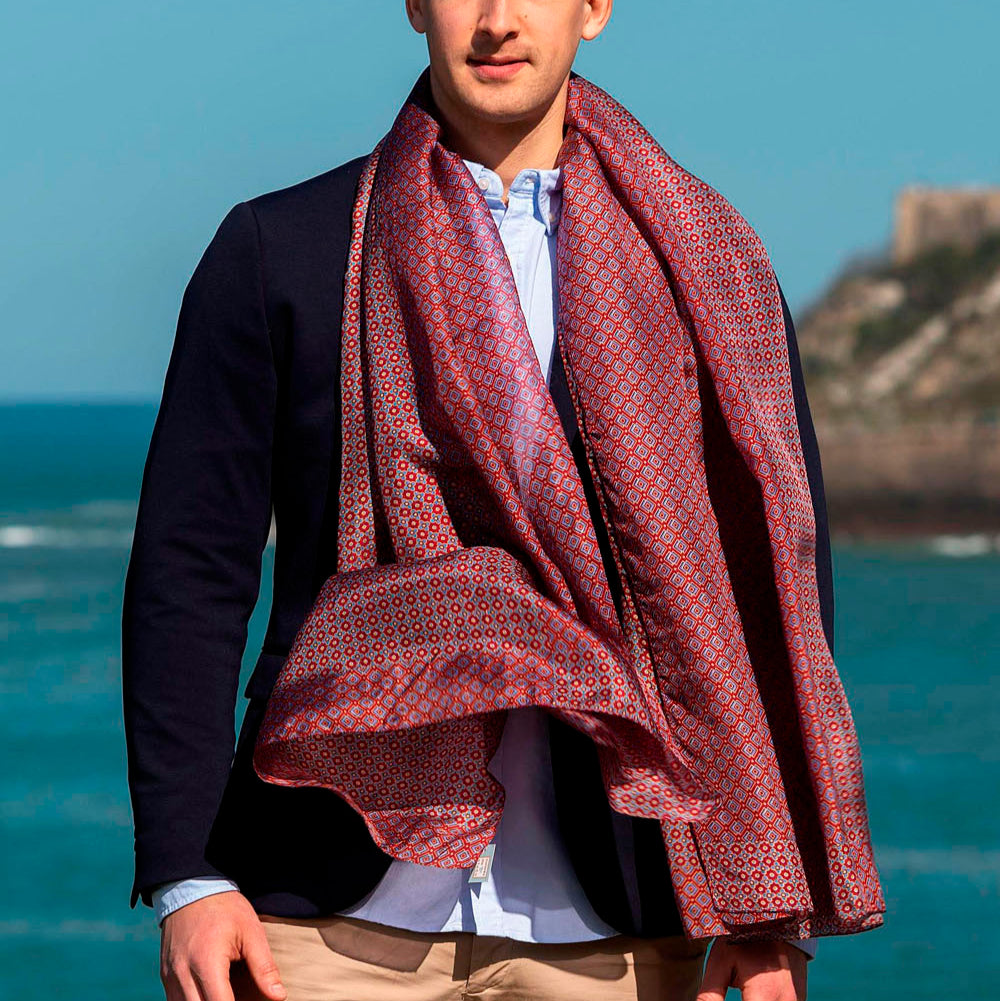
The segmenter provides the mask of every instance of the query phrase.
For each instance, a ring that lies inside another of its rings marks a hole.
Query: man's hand
[[[800,948],[782,940],[736,943],[721,935],[713,941],[707,960],[697,1001],[724,1001],[729,986],[739,988],[744,1001],[805,1001],[808,957]]]
[[[286,995],[260,919],[247,898],[237,891],[225,891],[201,898],[183,906],[167,915],[162,922],[160,961],[160,978],[165,990],[167,1001],[235,1001],[230,979],[230,962],[244,961],[254,984],[264,999],[283,1001]]]

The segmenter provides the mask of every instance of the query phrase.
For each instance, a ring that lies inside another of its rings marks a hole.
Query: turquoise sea
[[[132,846],[120,693],[120,608],[138,488],[155,406],[23,405],[0,407],[0,597],[4,641],[0,664],[0,997],[117,1001],[163,998],[157,975],[158,936],[149,907],[127,907],[132,875]],[[995,800],[1000,784],[1000,539],[974,536],[882,545],[835,544],[838,663],[862,741],[871,825],[888,908],[884,927],[859,935],[825,938],[810,969],[809,999],[962,999],[1000,998],[1000,821]],[[261,599],[252,622],[245,673],[263,637],[273,555],[267,550]]]

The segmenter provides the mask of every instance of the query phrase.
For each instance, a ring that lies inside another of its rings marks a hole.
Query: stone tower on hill
[[[893,239],[893,261],[897,264],[906,263],[934,246],[946,245],[969,249],[993,231],[1000,231],[1000,187],[931,188],[922,186],[906,186],[897,197],[895,211],[895,229]]]

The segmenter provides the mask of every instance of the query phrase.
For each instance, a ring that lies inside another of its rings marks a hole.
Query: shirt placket
[[[535,195],[534,186],[521,186],[512,186],[508,194],[508,203],[499,227],[500,234],[512,264],[512,270],[525,317],[529,314],[537,261],[525,250],[533,245],[529,238],[529,227],[538,224],[533,212]],[[518,253],[511,248],[521,248]]]

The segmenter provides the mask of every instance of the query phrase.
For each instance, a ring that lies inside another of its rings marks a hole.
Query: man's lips
[[[483,79],[507,79],[511,77],[527,64],[526,60],[505,59],[501,60],[495,58],[480,59],[470,58],[469,62],[477,76]]]

